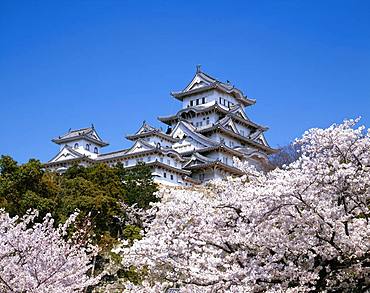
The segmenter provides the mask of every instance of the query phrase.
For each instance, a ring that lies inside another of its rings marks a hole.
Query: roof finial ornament
[[[146,120],[143,120],[143,125],[147,124],[146,123]]]
[[[196,67],[196,73],[200,73],[201,71],[201,64],[197,64]]]
[[[95,124],[91,123],[91,128],[94,129],[94,125]]]
[[[68,133],[70,133],[72,129],[73,128],[69,128]]]

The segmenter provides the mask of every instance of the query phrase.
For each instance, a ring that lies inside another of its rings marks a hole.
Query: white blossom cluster
[[[91,266],[91,257],[93,254],[92,248],[87,248],[73,242],[73,240],[65,240],[68,228],[76,219],[78,213],[72,214],[65,224],[59,226],[56,230],[53,226],[54,221],[49,214],[44,218],[42,223],[35,223],[34,221],[37,216],[37,212],[30,212],[21,218],[17,217],[10,217],[4,210],[0,210],[0,292],[22,292],[55,293],[81,292],[88,286],[98,283],[98,278],[89,277],[87,273]]]
[[[365,131],[363,127],[355,128],[356,121],[351,120],[327,129],[311,129],[298,141],[302,146],[302,156],[295,162],[283,169],[276,169],[266,174],[258,172],[245,165],[248,176],[213,182],[209,186],[195,190],[184,190],[164,189],[159,192],[161,202],[154,204],[156,216],[148,225],[143,239],[134,243],[131,247],[122,245],[121,253],[125,267],[133,266],[147,273],[141,285],[126,283],[126,290],[134,292],[161,292],[170,287],[179,287],[181,292],[342,292],[350,291],[364,292],[370,289],[370,231],[369,227],[370,183],[370,133]]]

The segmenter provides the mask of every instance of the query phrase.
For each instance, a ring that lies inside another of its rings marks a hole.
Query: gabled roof
[[[185,121],[179,121],[178,123],[171,133],[172,137],[174,137],[179,130],[187,136],[192,138],[196,141],[203,145],[205,147],[214,146],[218,144],[214,141],[201,134],[196,132],[196,128],[189,123]]]
[[[179,100],[183,100],[184,97],[194,94],[213,89],[215,89],[228,94],[232,94],[242,105],[247,106],[255,104],[255,100],[250,99],[242,93],[242,91],[236,88],[232,85],[228,83],[221,82],[200,70],[200,67],[197,67],[197,70],[193,78],[189,84],[181,91],[175,92],[171,92],[172,96]]]
[[[91,127],[72,130],[71,129],[65,134],[51,140],[55,143],[58,144],[76,141],[81,139],[85,139],[92,142],[99,146],[103,147],[108,145],[108,143],[104,142],[98,134],[95,129],[93,125]]]
[[[235,105],[231,107],[229,113],[239,117],[241,118],[249,121],[249,119],[246,114],[243,108],[239,105]]]
[[[238,134],[240,134],[239,131],[236,126],[234,122],[230,116],[227,116],[225,117],[217,122],[217,123],[226,128],[228,128],[234,132]]]
[[[202,164],[206,164],[215,161],[202,155],[196,152],[194,153],[193,153],[191,157],[183,166],[183,168],[184,168],[192,166]]]
[[[276,152],[276,150],[271,148],[267,144],[266,140],[264,140],[258,141],[258,138],[252,139],[253,138],[243,136],[238,133],[237,133],[232,130],[225,127],[219,123],[216,124],[210,127],[201,129],[200,128],[199,132],[202,133],[218,132],[217,131],[224,133],[233,137],[250,145],[258,148],[262,150],[268,154],[271,154]],[[264,135],[261,132],[260,135]]]
[[[217,102],[213,102],[215,103],[207,107],[202,107],[196,106],[184,108],[179,111],[175,115],[158,117],[159,120],[164,123],[170,125],[174,122],[181,120],[184,113],[188,113],[192,112],[197,113],[204,113],[210,111],[215,111],[223,115],[227,115],[231,117],[240,123],[253,128],[267,130],[268,128],[264,126],[256,124],[249,119],[243,109],[240,105],[234,105],[230,110],[223,106],[218,104]]]
[[[157,149],[156,148],[156,147],[148,143],[143,140],[139,139],[140,140],[137,140],[131,148],[127,150],[125,154],[129,154],[146,151],[151,150]]]
[[[80,158],[84,157],[84,155],[78,152],[71,147],[66,145],[51,159],[47,163],[56,162],[60,159],[62,159],[62,161],[69,159]]]
[[[154,127],[150,125],[144,121],[142,125],[139,129],[135,134],[136,135],[143,133],[150,132],[155,130],[159,130]]]
[[[59,164],[84,161],[91,163],[95,161],[91,158],[73,149],[72,147],[65,145],[58,153],[57,155],[56,155],[46,163],[44,164],[46,167],[55,166]]]
[[[133,135],[130,135],[126,136],[127,139],[133,141],[145,137],[157,136],[171,142],[176,142],[177,140],[172,137],[172,136],[165,133],[161,130],[157,128],[151,126],[145,122],[144,122],[140,129]]]

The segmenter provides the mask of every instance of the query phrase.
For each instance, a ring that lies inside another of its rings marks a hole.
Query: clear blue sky
[[[182,89],[193,76],[196,64],[201,64],[204,71],[222,80],[229,80],[257,102],[255,106],[246,109],[251,119],[270,128],[266,135],[272,146],[285,145],[310,127],[325,127],[348,118],[363,116],[362,123],[370,127],[370,1],[263,1],[102,1],[4,1],[0,2],[0,100],[1,104],[0,143],[0,154],[9,154],[22,163],[33,157],[46,161],[59,150],[50,140],[72,128],[84,127],[94,123],[101,136],[111,144],[106,151],[129,147],[124,135],[135,132],[144,119],[159,127],[155,117],[175,113],[181,105],[169,96],[169,91]]]

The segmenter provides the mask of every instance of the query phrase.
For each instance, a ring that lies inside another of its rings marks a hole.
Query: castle
[[[132,148],[106,153],[102,153],[101,149],[109,144],[101,139],[94,126],[70,131],[52,141],[60,146],[60,151],[44,166],[52,171],[62,172],[72,165],[77,164],[85,166],[100,162],[110,165],[121,163],[127,168],[131,168],[141,161],[151,168],[154,180],[159,183],[177,186],[187,186],[202,183],[212,179],[223,178],[229,176],[240,176],[244,173],[234,165],[233,158],[237,158],[243,161],[247,161],[258,169],[269,169],[268,155],[276,152],[268,144],[264,136],[266,128],[251,121],[247,116],[244,109],[255,104],[255,100],[250,99],[240,90],[230,84],[221,82],[202,71],[198,65],[196,72],[192,80],[183,90],[170,93],[174,98],[182,102],[182,109],[173,115],[158,117],[160,121],[168,126],[166,131],[153,127],[145,122],[135,134],[125,137],[133,142]]]

